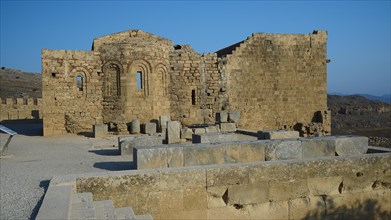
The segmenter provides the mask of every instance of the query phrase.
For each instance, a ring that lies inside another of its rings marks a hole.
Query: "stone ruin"
[[[217,112],[240,112],[241,119],[238,126],[245,129],[262,130],[286,129],[299,131],[301,136],[330,135],[330,114],[327,108],[326,73],[327,58],[326,53],[327,31],[315,31],[310,34],[276,34],[256,33],[244,40],[214,53],[202,54],[197,53],[188,45],[175,45],[170,40],[139,30],[130,30],[93,39],[92,51],[60,50],[42,49],[42,102],[43,132],[44,136],[66,133],[91,133],[94,125],[107,125],[110,132],[118,134],[127,134],[132,121],[137,119],[149,129],[151,125],[146,123],[158,121],[160,115],[167,115],[174,121],[178,121],[185,126],[205,124],[215,124]]]
[[[364,137],[344,136],[330,136],[330,113],[327,109],[326,78],[326,31],[316,31],[307,35],[257,33],[243,41],[211,54],[198,54],[187,45],[175,45],[169,40],[141,31],[134,30],[117,33],[95,39],[91,51],[42,50],[43,111],[44,135],[92,132],[97,139],[112,134],[119,134],[118,147],[122,155],[131,155],[136,170],[118,171],[53,177],[36,219],[353,219],[386,219],[391,217],[391,150],[368,146],[368,139]]]

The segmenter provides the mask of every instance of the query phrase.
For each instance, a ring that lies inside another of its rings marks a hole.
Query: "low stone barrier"
[[[215,143],[162,145],[154,146],[149,145],[145,147],[139,146],[134,148],[133,161],[137,165],[137,169],[160,168],[188,166],[217,164],[238,163],[260,161],[299,159],[307,158],[341,156],[361,154],[365,154],[368,148],[368,140],[366,137],[354,136],[326,136],[328,137],[305,138],[278,140],[235,141],[231,142]]]
[[[121,155],[129,155],[133,156],[133,148],[135,147],[146,146],[161,145],[163,140],[161,136],[156,135],[152,135],[150,136],[140,136],[134,137],[130,136],[120,137],[118,139],[118,145]]]
[[[91,192],[95,200],[112,200],[115,207],[124,207],[131,206],[136,214],[151,213],[154,219],[262,219],[321,219],[325,218],[336,219],[388,219],[391,215],[391,153],[382,153],[380,154],[368,154],[339,157],[327,157],[298,160],[288,160],[233,164],[185,167],[181,168],[140,170],[130,171],[111,172],[88,177],[79,176],[76,180],[76,189],[77,193]]]
[[[216,132],[214,133],[195,134],[192,134],[192,143],[211,143],[224,142],[237,141],[238,139],[237,135],[234,133],[220,133]]]
[[[283,139],[296,138],[300,138],[299,133],[298,131],[288,130],[271,130],[269,131],[258,131],[258,138],[259,140],[266,139]]]

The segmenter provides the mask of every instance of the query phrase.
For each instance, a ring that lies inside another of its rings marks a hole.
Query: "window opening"
[[[196,105],[196,92],[193,88],[192,93],[192,105]]]
[[[79,75],[76,77],[76,82],[78,91],[83,91],[83,76]]]
[[[142,80],[142,72],[141,71],[137,71],[137,89],[139,90],[143,89]]]

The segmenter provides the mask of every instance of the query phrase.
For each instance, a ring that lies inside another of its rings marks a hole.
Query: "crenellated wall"
[[[35,98],[37,99],[31,98],[26,99],[24,98],[11,98],[1,99],[0,97],[0,105],[1,103],[0,112],[0,121],[3,120],[7,120],[30,119],[42,119],[42,99],[40,98]]]

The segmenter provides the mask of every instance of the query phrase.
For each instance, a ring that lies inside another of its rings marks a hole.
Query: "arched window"
[[[84,78],[83,76],[79,74],[79,75],[76,76],[76,82],[77,90],[82,92],[83,90]]]
[[[136,75],[137,79],[137,88],[138,90],[142,90],[143,88],[143,78],[142,71],[137,71],[137,77]]]

